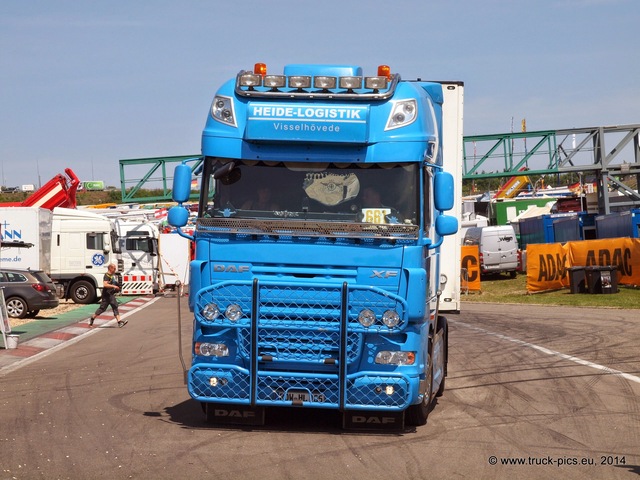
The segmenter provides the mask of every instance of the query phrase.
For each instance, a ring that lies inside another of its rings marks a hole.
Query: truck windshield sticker
[[[308,173],[305,177],[303,187],[309,198],[317,201],[324,205],[333,206],[349,200],[357,196],[360,190],[360,186],[358,178],[353,173],[345,174],[336,174],[325,172],[321,173]]]
[[[368,106],[336,106],[328,105],[320,106],[313,104],[297,104],[293,107],[289,104],[251,103],[248,108],[247,128],[246,139],[263,140],[298,140],[328,142],[362,142],[366,141],[368,110]]]
[[[363,222],[370,223],[380,224],[389,223],[399,223],[397,222],[387,222],[387,217],[392,213],[390,208],[363,208],[362,210]]]

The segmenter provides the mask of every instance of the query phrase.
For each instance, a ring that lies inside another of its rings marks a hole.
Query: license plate
[[[293,391],[287,391],[286,396],[286,400],[288,401],[292,401],[296,402],[300,401],[305,402],[309,402],[311,401],[311,397],[308,391],[299,391],[295,390]]]

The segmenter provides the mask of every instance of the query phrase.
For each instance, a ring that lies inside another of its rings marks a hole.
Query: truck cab
[[[338,65],[289,65],[282,74],[270,75],[262,63],[223,85],[214,97],[202,139],[202,156],[175,169],[173,197],[180,205],[169,210],[169,223],[179,228],[186,226],[190,212],[181,205],[189,199],[192,179],[197,177],[201,193],[194,233],[179,233],[195,242],[195,259],[191,262],[189,306],[194,315],[192,361],[187,378],[190,396],[201,402],[210,422],[225,422],[231,410],[249,412],[241,418],[264,419],[264,408],[292,406],[341,410],[345,426],[377,425],[382,417],[394,425],[424,424],[434,397],[443,392],[447,353],[447,320],[438,313],[440,289],[440,247],[445,236],[457,233],[457,219],[445,213],[454,207],[454,178],[442,168],[446,157],[441,148],[444,88],[461,89],[461,83],[405,81],[382,65],[375,76],[364,76],[361,67]]]

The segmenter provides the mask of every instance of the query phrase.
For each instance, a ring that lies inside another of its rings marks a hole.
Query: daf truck
[[[174,173],[173,198],[179,204],[169,210],[169,223],[195,244],[195,256],[190,265],[189,308],[194,317],[191,362],[186,381],[190,396],[201,403],[208,422],[264,423],[265,409],[285,407],[329,409],[341,412],[344,428],[393,427],[425,424],[436,397],[444,393],[448,351],[448,320],[440,312],[444,274],[441,248],[445,238],[457,233],[455,171],[462,145],[462,82],[406,80],[383,64],[367,76],[360,66],[294,64],[275,74],[259,63],[222,85],[214,96],[202,136],[202,156],[179,165]],[[189,233],[183,230],[191,214],[184,205],[190,198],[192,180],[200,177],[199,213]],[[459,264],[445,274],[457,277]]]

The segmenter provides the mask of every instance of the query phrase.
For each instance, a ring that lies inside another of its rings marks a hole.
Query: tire
[[[515,271],[511,271],[509,272],[510,276],[511,279],[515,279],[517,275],[517,272]]]
[[[85,280],[81,280],[72,284],[70,288],[69,296],[75,303],[82,304],[90,304],[95,302],[96,298],[96,290],[94,286],[91,282]]]
[[[427,377],[427,384],[426,391],[420,404],[412,405],[408,407],[405,417],[405,424],[413,426],[421,426],[426,424],[428,416],[431,410],[432,404],[433,369],[431,358],[431,354],[432,348],[431,341],[429,341],[428,352],[428,359],[429,371]]]
[[[6,300],[6,307],[8,316],[12,318],[17,318],[21,319],[26,317],[28,313],[28,306],[25,300],[19,297],[11,297]]]

